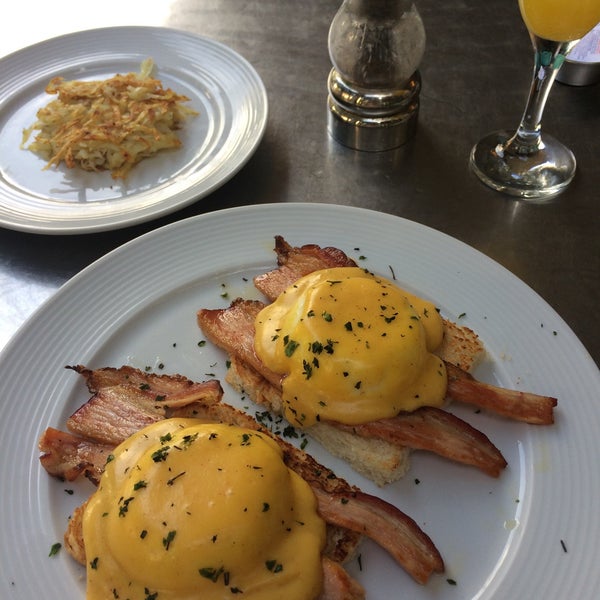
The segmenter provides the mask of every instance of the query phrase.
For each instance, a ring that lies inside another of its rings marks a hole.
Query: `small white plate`
[[[181,208],[209,194],[237,173],[253,153],[261,140],[266,126],[268,107],[266,91],[258,74],[244,58],[224,45],[191,33],[172,29],[148,27],[117,27],[84,31],[54,38],[14,53],[0,60],[0,225],[12,229],[49,234],[77,234],[118,228],[153,219]],[[91,173],[63,166],[44,170],[45,160],[20,147],[23,129],[35,123],[37,110],[53,99],[43,90],[51,78],[57,76],[78,80],[105,79],[117,73],[138,72],[142,61],[149,57],[153,59],[163,86],[190,97],[188,105],[199,112],[198,116],[188,119],[179,134],[183,144],[178,150],[159,153],[137,165],[125,181],[114,181],[109,172]]]
[[[455,404],[450,409],[489,436],[510,464],[498,479],[426,453],[413,453],[411,472],[401,481],[380,490],[310,441],[307,450],[339,475],[398,506],[417,521],[432,538],[446,562],[446,572],[420,587],[375,544],[364,541],[360,559],[347,566],[365,586],[369,600],[400,598],[419,600],[589,599],[597,597],[600,581],[598,565],[600,532],[598,447],[600,374],[578,339],[552,308],[520,280],[483,254],[437,231],[391,215],[354,208],[317,204],[285,204],[243,207],[206,214],[159,228],[113,251],[70,280],[19,330],[0,356],[0,490],[0,598],[84,600],[86,572],[63,551],[50,559],[50,546],[61,539],[71,513],[94,489],[87,480],[75,485],[54,480],[39,466],[37,440],[47,426],[64,428],[66,418],[89,398],[81,378],[63,366],[80,363],[93,367],[131,365],[164,373],[180,373],[194,379],[225,378],[225,356],[210,344],[199,345],[202,335],[195,320],[198,308],[227,306],[235,296],[258,297],[251,276],[275,267],[274,236],[279,233],[294,245],[312,242],[342,248],[367,268],[390,277],[393,271],[399,285],[435,301],[444,315],[478,331],[490,357],[478,372],[479,378],[508,387],[557,396],[556,424],[545,428],[516,423]],[[252,413],[258,410],[224,384],[226,401]]]

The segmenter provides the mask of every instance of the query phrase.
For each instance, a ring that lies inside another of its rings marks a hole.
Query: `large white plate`
[[[0,60],[0,225],[14,229],[50,234],[84,233],[122,227],[164,215],[204,197],[232,177],[246,162],[262,139],[268,114],[267,94],[259,75],[243,57],[224,45],[191,33],[171,29],[147,27],[117,27],[85,31],[61,36],[18,51]],[[20,149],[23,129],[34,123],[37,110],[51,99],[43,90],[53,76],[62,76],[68,79],[105,79],[117,73],[136,72],[146,57],[152,57],[163,85],[189,97],[191,106],[201,114],[187,121],[180,133],[183,147],[175,151],[160,153],[136,166],[125,182],[113,180],[109,173],[89,173],[63,166],[44,171],[45,161],[29,151]]]
[[[556,425],[548,428],[517,424],[457,406],[453,410],[487,433],[503,452],[510,465],[498,480],[432,456],[415,453],[411,473],[402,481],[380,491],[321,450],[312,440],[306,449],[350,481],[389,500],[415,518],[432,537],[446,560],[447,572],[423,587],[414,583],[390,558],[371,543],[363,543],[361,561],[352,561],[349,568],[365,584],[369,598],[454,599],[544,598],[550,600],[593,598],[600,588],[598,495],[600,491],[598,449],[600,376],[591,358],[562,319],[528,287],[492,260],[444,234],[393,216],[359,209],[317,204],[284,204],[230,209],[178,222],[140,237],[102,258],[68,282],[24,325],[0,356],[0,420],[2,509],[0,513],[0,597],[36,600],[43,596],[76,600],[84,598],[84,573],[64,552],[48,558],[50,546],[61,539],[70,512],[92,489],[86,481],[77,486],[52,480],[39,466],[36,439],[47,426],[63,427],[65,418],[88,397],[78,376],[62,367],[79,362],[94,367],[127,363],[142,368],[148,366],[198,379],[224,375],[224,356],[209,345],[197,345],[202,338],[195,321],[197,308],[224,306],[235,296],[255,296],[249,277],[274,266],[273,235],[282,234],[294,245],[310,242],[341,247],[370,269],[389,276],[393,270],[399,284],[436,301],[444,315],[477,329],[489,350],[489,359],[478,374],[491,382],[559,397]],[[226,400],[240,406],[248,405],[227,389]]]

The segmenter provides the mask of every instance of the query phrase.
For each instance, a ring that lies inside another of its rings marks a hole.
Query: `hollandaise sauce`
[[[448,380],[443,362],[432,353],[443,341],[443,322],[434,305],[397,287],[393,282],[357,267],[343,267],[317,271],[300,279],[260,312],[255,321],[255,348],[259,357],[271,370],[282,375],[284,413],[289,422],[302,426],[309,426],[320,420],[336,421],[347,424],[357,424],[394,416],[403,411],[411,411],[423,405],[438,406],[443,404]]]
[[[317,514],[314,494],[306,482],[284,464],[279,446],[267,436],[256,431],[220,424],[208,424],[190,419],[170,419],[148,426],[117,447],[103,474],[99,487],[89,501],[84,513],[83,528],[87,565],[87,600],[127,599],[134,600],[172,600],[248,598],[305,600],[318,597],[322,584],[321,554],[325,541],[325,524]]]

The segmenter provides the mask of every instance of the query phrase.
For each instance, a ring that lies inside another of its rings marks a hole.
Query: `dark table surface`
[[[491,129],[516,127],[524,106],[532,69],[532,53],[527,32],[521,20],[516,0],[455,0],[444,3],[422,0],[417,3],[427,31],[427,47],[420,69],[423,82],[418,132],[414,140],[398,150],[379,153],[360,153],[341,146],[329,137],[326,126],[326,81],[331,65],[327,48],[328,28],[341,2],[329,0],[177,0],[161,4],[161,11],[108,11],[100,19],[78,2],[54,2],[59,19],[47,21],[41,29],[27,28],[29,37],[14,33],[26,27],[28,13],[19,7],[2,21],[3,52],[72,30],[105,25],[161,25],[195,32],[227,44],[251,62],[264,81],[271,107],[265,136],[256,153],[236,176],[211,195],[165,218],[124,229],[86,235],[39,235],[0,228],[0,349],[30,314],[72,276],[111,249],[156,227],[193,215],[233,206],[280,202],[331,203],[363,207],[405,217],[444,232],[485,253],[521,278],[560,314],[587,348],[596,363],[600,365],[600,318],[597,306],[600,295],[599,197],[600,193],[600,85],[581,87],[555,85],[546,109],[543,127],[572,148],[578,160],[578,172],[572,185],[562,194],[543,204],[528,203],[486,189],[467,168],[471,145]],[[2,166],[10,159],[0,156]]]

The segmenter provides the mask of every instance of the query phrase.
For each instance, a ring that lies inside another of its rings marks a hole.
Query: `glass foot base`
[[[517,144],[506,146],[507,141],[514,135],[510,131],[497,131],[485,137],[472,148],[469,165],[482,182],[497,191],[524,198],[545,198],[556,195],[569,185],[575,174],[576,162],[573,153],[553,136],[545,135],[539,149],[532,153],[520,153],[514,148]]]

